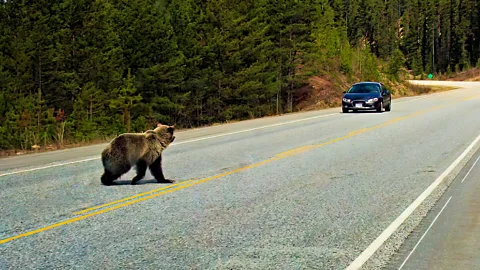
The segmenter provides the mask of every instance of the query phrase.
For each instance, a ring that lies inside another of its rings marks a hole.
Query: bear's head
[[[156,128],[152,131],[148,131],[145,133],[155,134],[157,138],[161,141],[162,144],[166,147],[175,140],[174,132],[175,128],[172,124],[172,126],[164,125],[160,123],[158,123]]]

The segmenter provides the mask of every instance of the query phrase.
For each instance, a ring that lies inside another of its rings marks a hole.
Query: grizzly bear
[[[111,185],[117,178],[126,173],[134,166],[136,166],[136,176],[132,179],[131,184],[133,185],[144,177],[148,167],[158,183],[172,183],[175,181],[165,179],[162,168],[162,153],[175,139],[174,133],[175,127],[161,124],[159,123],[154,130],[149,130],[143,133],[125,133],[120,135],[113,139],[110,143],[104,150],[101,155],[104,171],[101,180],[102,184],[107,185]]]

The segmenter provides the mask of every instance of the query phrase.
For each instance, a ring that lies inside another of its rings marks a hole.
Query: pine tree
[[[389,64],[388,71],[389,74],[397,81],[401,80],[400,79],[399,75],[400,70],[404,65],[405,61],[403,53],[398,49],[398,48],[394,50],[393,55]]]
[[[311,75],[326,75],[334,77],[340,72],[364,80],[380,79],[377,60],[386,63],[384,71],[393,79],[400,80],[403,66],[422,76],[427,72],[447,72],[464,70],[480,62],[480,2],[476,0],[366,0],[353,1],[333,0],[278,1],[268,0],[253,1],[211,0],[204,1],[185,0],[59,1],[0,1],[0,148],[28,148],[33,144],[47,145],[56,141],[81,141],[107,137],[126,130],[140,131],[159,121],[190,127],[235,119],[249,118],[292,111]]]
[[[125,77],[122,85],[113,91],[114,96],[110,99],[110,108],[117,110],[121,110],[122,114],[123,125],[126,127],[126,131],[129,132],[131,131],[131,112],[134,107],[138,102],[142,100],[141,95],[136,93],[135,80],[135,76],[131,75],[131,70],[129,67],[126,79]]]

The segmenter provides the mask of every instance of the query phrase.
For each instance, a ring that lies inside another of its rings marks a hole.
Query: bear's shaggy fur
[[[165,179],[162,168],[162,152],[175,140],[174,131],[174,126],[158,124],[154,130],[149,130],[143,133],[124,133],[114,138],[102,153],[101,156],[104,169],[104,173],[101,177],[101,182],[105,185],[111,185],[113,181],[129,171],[131,167],[136,166],[137,175],[132,179],[131,184],[133,185],[144,177],[148,167],[157,181],[163,183],[173,183],[174,181]]]

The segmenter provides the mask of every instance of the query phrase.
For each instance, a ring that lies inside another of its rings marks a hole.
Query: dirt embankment
[[[449,78],[445,78],[445,80],[454,81],[480,81],[480,68],[472,68],[474,69],[467,70],[454,75],[454,76]]]
[[[318,76],[313,76],[308,79],[308,84],[297,91],[295,99],[296,102],[295,111],[304,111],[327,108],[336,107],[341,106],[341,101],[344,91],[348,90],[351,86],[353,84],[360,81],[358,78],[354,77],[349,78],[342,74],[332,74],[334,75]],[[397,82],[391,80],[381,73],[379,81],[383,83],[392,93],[393,98],[422,95],[442,91],[451,90],[451,87],[443,87],[421,86],[409,84],[407,81]]]
[[[342,92],[349,88],[349,84],[344,80],[339,81],[332,78],[316,76],[313,76],[309,78],[307,87],[305,86],[298,90],[296,98],[296,111],[302,111],[326,108],[336,107],[341,105]]]

